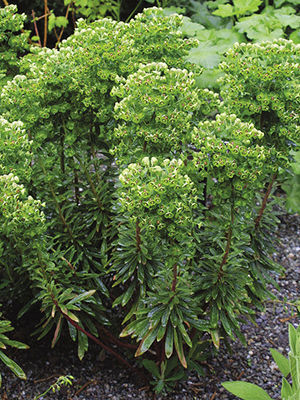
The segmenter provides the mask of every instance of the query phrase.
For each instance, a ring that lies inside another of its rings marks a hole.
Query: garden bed
[[[0,390],[1,400],[16,399],[23,400],[28,399],[33,400],[34,396],[40,394],[56,381],[58,376],[69,374],[74,376],[73,386],[61,389],[57,394],[50,393],[40,399],[90,400],[95,399],[99,400],[152,399],[153,395],[142,387],[140,380],[121,367],[107,355],[100,354],[100,348],[91,344],[90,350],[81,363],[77,357],[76,346],[67,340],[59,342],[53,351],[49,347],[49,341],[45,340],[38,346],[32,340],[33,346],[27,351],[10,350],[10,354],[17,360],[27,374],[27,381],[22,381],[16,378],[8,369],[4,367],[2,376],[3,384]],[[217,358],[210,360],[204,366],[208,375],[204,377],[199,377],[193,374],[172,393],[166,398],[174,400],[192,400],[196,399],[207,400],[230,400],[236,398],[222,388],[221,382],[240,379],[249,381],[257,384],[264,388],[275,399],[280,399],[281,374],[274,363],[269,351],[273,346],[287,356],[288,350],[288,323],[299,324],[298,318],[291,318],[291,312],[280,303],[268,303],[265,312],[257,314],[257,326],[249,324],[242,327],[249,346],[245,348],[238,341],[232,344],[232,355],[222,349]],[[274,259],[286,268],[286,273],[277,280],[281,291],[273,290],[279,300],[294,301],[299,297],[300,267],[300,215],[286,215],[281,220],[278,231],[281,242],[274,254]],[[25,331],[19,333],[17,339],[29,343],[30,339],[25,337],[30,326],[30,320]]]

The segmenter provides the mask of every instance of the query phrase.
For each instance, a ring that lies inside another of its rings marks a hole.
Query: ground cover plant
[[[182,31],[183,17],[175,14],[166,15],[163,9],[149,8],[127,23],[104,19],[92,23],[82,20],[73,34],[56,49],[35,47],[18,62],[18,74],[7,81],[1,91],[0,150],[1,196],[0,252],[1,299],[13,294],[14,302],[26,304],[19,312],[20,317],[37,305],[41,311],[41,322],[34,333],[38,339],[50,335],[52,348],[66,330],[77,345],[80,359],[88,349],[88,339],[93,340],[130,369],[143,367],[152,374],[155,392],[167,392],[190,370],[202,372],[201,361],[227,338],[244,340],[239,326],[246,319],[253,320],[256,308],[261,308],[263,299],[272,296],[266,285],[273,282],[272,275],[281,269],[271,260],[272,234],[277,222],[272,206],[277,200],[273,194],[279,168],[285,169],[294,163],[289,151],[299,146],[299,133],[296,123],[299,111],[298,84],[299,46],[283,39],[273,43],[237,45],[227,53],[222,68],[225,74],[221,95],[199,87],[196,81],[201,72],[187,57],[190,49],[198,45],[197,39],[188,39]]]

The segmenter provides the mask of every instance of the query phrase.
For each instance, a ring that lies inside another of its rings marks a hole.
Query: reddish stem
[[[34,9],[33,11],[32,9],[32,14],[34,27],[36,35],[38,38],[38,43],[40,47],[42,47],[41,40],[40,42],[40,37],[36,22],[35,15]]]
[[[80,331],[100,346],[109,353],[116,357],[118,360],[129,368],[133,370],[135,369],[122,357],[112,349],[100,341],[100,340],[80,326],[66,314],[62,311],[52,294],[51,295],[52,299],[55,305],[61,314],[79,331]]]
[[[135,350],[137,349],[137,346],[127,343],[125,343],[121,341],[115,337],[105,328],[97,324],[97,326],[98,330],[102,331],[107,337],[107,341],[108,339],[111,343],[115,343],[115,344],[125,348],[127,348]]]
[[[255,228],[256,230],[259,226],[264,211],[266,207],[267,201],[271,192],[273,185],[277,177],[277,173],[276,173],[274,174],[273,174],[272,178],[269,184],[266,192],[258,215],[255,221]]]
[[[136,246],[139,253],[141,250],[141,239],[140,235],[141,231],[140,230],[139,222],[137,219],[136,224]]]

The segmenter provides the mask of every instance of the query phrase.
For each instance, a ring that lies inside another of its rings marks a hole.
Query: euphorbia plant
[[[201,370],[198,363],[204,356],[201,345],[203,333],[218,348],[222,337],[241,337],[239,325],[243,318],[250,318],[254,312],[251,306],[266,294],[264,276],[276,268],[269,262],[265,250],[252,247],[257,215],[255,195],[265,184],[278,160],[285,154],[281,141],[252,122],[239,119],[230,108],[230,92],[222,94],[226,112],[215,117],[220,105],[219,96],[210,91],[197,89],[192,65],[183,59],[194,42],[185,40],[179,29],[182,21],[179,16],[165,17],[160,9],[149,9],[127,24],[104,19],[90,25],[82,21],[73,36],[63,42],[59,50],[37,49],[22,61],[23,75],[18,75],[2,89],[0,108],[9,122],[2,120],[3,133],[0,148],[9,150],[1,159],[5,164],[1,170],[11,181],[6,199],[10,208],[8,214],[6,204],[1,210],[3,242],[9,238],[10,245],[1,256],[1,274],[5,277],[8,289],[15,278],[21,285],[15,288],[18,295],[25,292],[28,302],[21,314],[34,303],[40,304],[42,313],[41,322],[36,332],[40,338],[51,332],[53,347],[67,326],[72,339],[78,341],[78,356],[82,358],[91,339],[115,356],[128,367],[133,367],[111,344],[133,350],[136,356],[148,357],[145,367],[154,372],[157,392],[183,376],[186,369]],[[132,336],[138,343],[129,343],[114,337],[121,332],[121,336]],[[22,187],[9,169],[20,176]],[[270,128],[276,128],[276,117]],[[238,116],[245,118],[237,108]]]
[[[273,183],[276,179],[279,167],[284,168],[289,164],[289,152],[295,145],[299,145],[299,100],[297,94],[299,90],[299,46],[290,41],[281,39],[271,42],[265,42],[258,44],[236,44],[226,54],[225,60],[220,66],[226,75],[221,80],[223,87],[221,93],[224,100],[225,109],[235,113],[241,118],[252,121],[256,127],[264,132],[264,144],[278,151],[272,161],[273,173],[270,177],[270,188],[266,191],[269,195]],[[257,223],[258,227],[261,217],[261,209],[258,216]]]
[[[248,231],[251,236],[254,253],[251,264],[253,268],[251,273],[258,278],[257,284],[260,288],[260,293],[264,293],[266,289],[266,283],[270,277],[268,270],[274,268],[267,254],[272,251],[269,232],[276,226],[277,221],[267,209],[273,207],[270,201],[278,179],[278,172],[287,168],[292,161],[291,150],[299,147],[299,128],[298,124],[299,116],[299,46],[290,41],[279,39],[272,42],[264,42],[257,44],[236,44],[226,54],[224,62],[220,64],[220,68],[225,72],[225,76],[220,80],[223,85],[221,92],[224,102],[225,110],[236,113],[241,119],[253,122],[256,128],[265,133],[261,144],[270,149],[272,155],[270,161],[265,182],[265,189],[262,195],[257,191],[257,204],[253,211],[254,224],[249,224]],[[249,263],[251,258],[249,253]]]

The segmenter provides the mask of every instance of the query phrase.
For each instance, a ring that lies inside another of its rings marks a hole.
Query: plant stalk
[[[222,259],[220,267],[218,276],[218,280],[222,277],[223,273],[223,268],[227,261],[230,250],[232,238],[232,232],[234,221],[234,188],[232,183],[231,185],[231,201],[230,220],[230,225],[229,227],[226,235],[227,239],[225,251]]]
[[[48,0],[44,0],[44,13],[45,17],[44,22],[44,36],[43,47],[46,47],[47,43],[47,39],[48,23],[48,16],[47,18],[48,12]]]
[[[34,27],[37,38],[38,36],[38,41],[39,47],[43,47],[42,46],[39,33],[38,28],[36,22],[35,14],[34,10],[32,10],[32,14]]]
[[[51,294],[52,299],[55,305],[61,314],[79,331],[80,331],[100,346],[119,360],[122,364],[126,365],[129,369],[134,370],[134,369],[125,359],[112,349],[106,345],[93,335],[80,326],[66,314],[62,311],[53,295]]]
[[[266,207],[267,202],[272,189],[274,183],[277,177],[277,173],[276,173],[274,174],[273,174],[272,178],[269,184],[266,192],[258,215],[255,221],[255,229],[257,230],[259,226],[264,211]]]
[[[140,233],[141,233],[138,219],[136,222],[136,243],[137,251],[140,252],[141,250],[141,238]]]
[[[177,268],[177,264],[175,263],[173,267],[173,277],[172,286],[171,288],[172,292],[175,292],[176,288],[177,280],[178,273]]]

